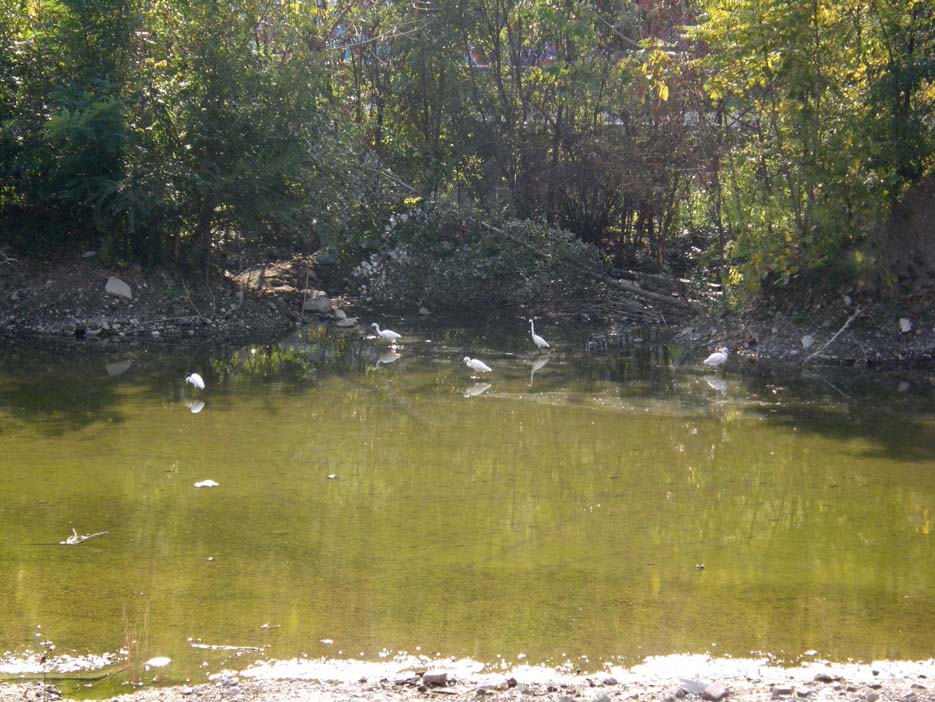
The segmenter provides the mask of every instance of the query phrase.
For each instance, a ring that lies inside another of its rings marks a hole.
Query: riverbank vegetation
[[[816,280],[829,287],[869,286],[882,292],[904,283],[915,292],[935,289],[935,267],[897,271],[890,251],[907,248],[891,218],[914,189],[931,189],[935,147],[935,6],[922,0],[780,2],[776,0],[469,0],[271,2],[247,0],[0,0],[0,242],[6,255],[44,257],[56,252],[94,250],[107,265],[170,266],[209,273],[213,263],[259,251],[318,253],[376,301],[430,294],[441,305],[503,293],[525,300],[560,279],[562,287],[610,266],[718,282],[738,296]]]

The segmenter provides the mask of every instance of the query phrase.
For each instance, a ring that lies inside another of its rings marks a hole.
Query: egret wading
[[[728,358],[728,350],[725,346],[711,354],[703,361],[704,365],[716,368],[724,364]]]
[[[463,360],[465,364],[473,370],[477,372],[483,372],[485,373],[493,371],[491,368],[479,359],[472,359],[466,356]]]
[[[539,350],[544,349],[550,348],[550,344],[542,337],[536,334],[534,328],[534,321],[531,319],[529,319],[532,340]]]
[[[378,323],[372,323],[371,326],[375,329],[378,336],[382,339],[386,341],[393,342],[401,338],[401,335],[394,331],[388,329],[380,330]]]
[[[205,383],[202,377],[197,373],[193,373],[185,378],[185,382],[192,385],[195,389],[200,390],[205,390]]]

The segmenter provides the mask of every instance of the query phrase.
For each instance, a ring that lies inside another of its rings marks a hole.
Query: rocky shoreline
[[[431,699],[486,700],[493,702],[511,702],[534,698],[546,702],[614,702],[618,700],[644,700],[656,702],[736,700],[746,702],[789,700],[876,702],[930,702],[935,699],[935,661],[832,664],[815,661],[788,669],[763,660],[711,659],[705,656],[667,656],[627,669],[610,668],[600,675],[562,674],[554,670],[518,668],[502,674],[453,674],[442,669],[390,671],[346,681],[347,668],[334,661],[335,679],[329,679],[326,662],[316,665],[315,679],[296,669],[292,679],[274,665],[240,673],[228,672],[212,676],[212,683],[169,687],[148,686],[110,699],[114,702],[280,702],[412,702]],[[19,700],[54,700],[63,697],[53,686],[35,682],[0,684],[0,702]]]
[[[351,328],[356,326],[352,302],[325,293],[313,260],[301,258],[251,265],[238,274],[220,270],[210,283],[191,287],[183,278],[163,270],[145,272],[137,268],[115,272],[102,267],[92,256],[42,265],[7,261],[0,269],[0,340],[50,345],[90,345],[117,349],[131,346],[188,343],[240,344],[269,341],[304,323],[318,321]],[[927,299],[901,304],[861,298],[855,294],[809,299],[781,307],[764,305],[751,309],[702,314],[656,335],[700,352],[725,347],[746,362],[780,366],[833,365],[863,368],[935,368],[935,310]],[[592,319],[612,334],[627,334],[632,325],[621,319]],[[574,311],[541,310],[541,316],[574,323]]]
[[[116,274],[97,265],[92,258],[40,267],[20,264],[0,268],[0,337],[49,344],[91,344],[121,348],[131,345],[210,341],[227,344],[261,341],[280,336],[298,324],[321,316],[336,322],[344,316],[331,298],[312,287],[299,287],[298,277],[308,269],[300,259],[280,264],[258,265],[239,275],[226,273],[209,283],[192,288],[183,278],[161,271],[147,273],[137,269],[122,271]]]

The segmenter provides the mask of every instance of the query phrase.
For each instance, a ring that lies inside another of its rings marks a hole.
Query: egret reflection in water
[[[715,376],[707,375],[703,377],[708,386],[722,395],[726,395],[728,390],[727,382],[723,379]]]
[[[532,387],[533,385],[535,373],[544,367],[549,362],[550,358],[548,355],[544,357],[538,357],[533,360],[531,364],[528,387]]]
[[[385,365],[393,363],[403,356],[399,353],[392,351],[387,351],[380,355],[373,366],[374,370],[378,369],[381,364]]]
[[[198,414],[204,409],[205,405],[204,401],[198,400],[186,400],[185,404],[190,410],[192,414]]]
[[[484,393],[493,386],[489,383],[484,383],[478,382],[466,388],[463,394],[465,398],[475,397]]]

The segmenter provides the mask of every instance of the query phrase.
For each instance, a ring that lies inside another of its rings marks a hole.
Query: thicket
[[[110,263],[172,264],[205,271],[219,253],[266,246],[328,251],[349,270],[374,265],[402,290],[428,285],[440,298],[470,289],[485,297],[525,291],[599,261],[595,249],[618,261],[638,260],[665,272],[693,244],[699,269],[732,285],[780,284],[816,271],[844,281],[875,265],[864,243],[909,186],[933,171],[935,159],[935,6],[927,0],[597,0],[320,0],[287,3],[264,0],[0,0],[0,243],[37,257],[64,248],[93,247]],[[373,279],[367,294],[381,295]]]

